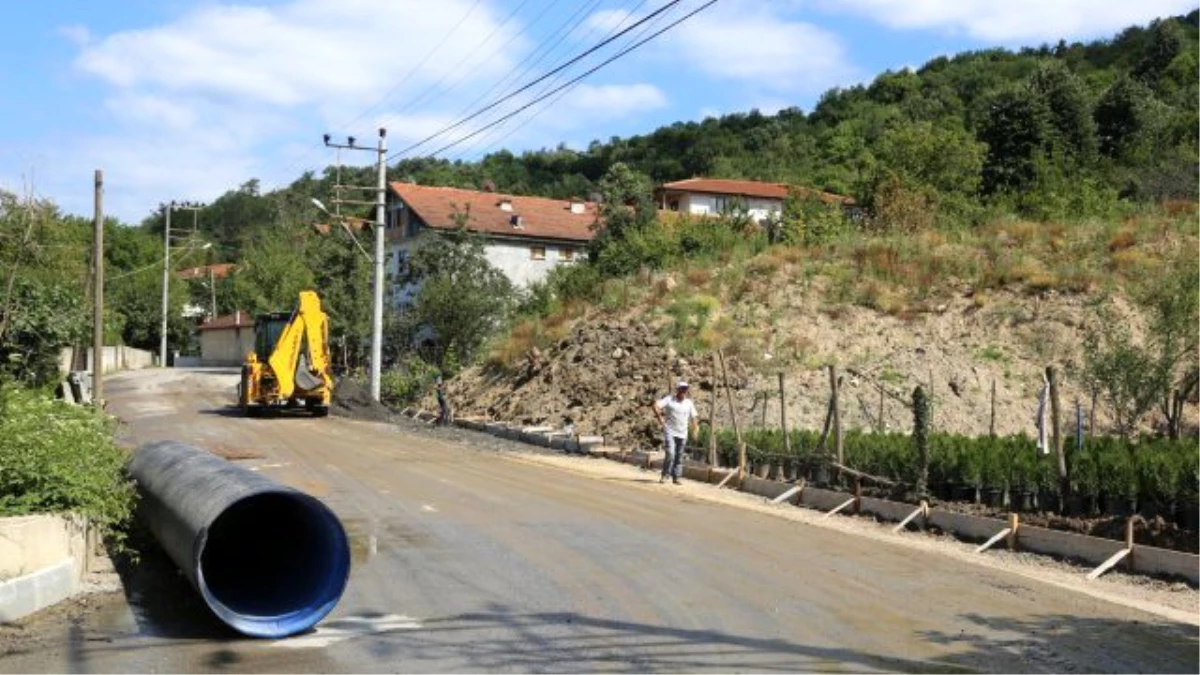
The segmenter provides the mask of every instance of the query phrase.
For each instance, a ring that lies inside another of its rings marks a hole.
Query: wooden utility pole
[[[103,410],[103,361],[104,339],[104,252],[103,185],[103,171],[97,168],[94,177],[94,225],[93,248],[93,340],[92,399],[96,410]]]
[[[727,400],[730,409],[731,417],[738,449],[738,477],[739,483],[744,479],[746,467],[746,447],[742,439],[738,423],[737,414],[732,398],[731,389],[729,385],[726,367],[722,351],[718,349],[717,353],[720,363],[722,373],[722,377],[725,388]]]
[[[877,423],[877,429],[878,433],[883,433],[885,430],[884,416],[885,396],[884,388],[880,384],[879,399],[879,403]]]
[[[210,281],[209,286],[211,294],[211,320],[215,320],[217,317],[217,305],[216,300],[215,275],[213,265],[209,264],[209,270]]]
[[[714,353],[712,356],[712,395],[710,403],[708,460],[710,467],[716,467],[717,463],[717,450],[715,420],[715,411],[718,403],[719,395],[719,389],[717,383],[717,357]]]
[[[785,391],[784,374],[781,370],[778,374],[779,392],[781,405],[780,410],[781,425],[783,436],[785,453],[790,457],[791,455],[790,436],[786,416],[786,404]]]
[[[836,366],[829,364],[828,369],[832,393],[831,398],[831,409],[836,452],[836,459],[839,464],[844,464],[844,456],[842,430],[840,418],[839,393],[839,387]]]
[[[1052,440],[1056,452],[1058,474],[1060,485],[1060,494],[1065,498],[1069,492],[1069,484],[1060,419],[1061,407],[1056,368],[1049,366],[1045,369],[1048,382],[1051,408]]]

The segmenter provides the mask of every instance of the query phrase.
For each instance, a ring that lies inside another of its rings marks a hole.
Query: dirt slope
[[[929,311],[901,318],[855,305],[832,305],[822,300],[819,286],[775,282],[774,291],[753,301],[742,301],[724,310],[740,333],[745,328],[755,336],[726,347],[729,380],[742,427],[764,424],[772,427],[780,424],[777,372],[785,373],[788,425],[821,429],[830,389],[826,364],[836,364],[843,375],[842,418],[846,428],[877,428],[882,399],[883,428],[903,431],[911,428],[911,413],[905,405],[918,383],[933,392],[935,428],[942,431],[976,435],[989,433],[992,382],[996,388],[996,433],[1035,433],[1034,418],[1046,364],[1056,364],[1063,373],[1062,399],[1069,424],[1074,424],[1076,400],[1081,404],[1085,425],[1092,405],[1074,370],[1081,358],[1089,295],[1048,293],[1038,298],[1007,290],[983,297],[966,288]],[[531,349],[519,365],[504,371],[483,366],[467,370],[448,385],[448,392],[459,415],[483,415],[506,421],[559,426],[573,420],[581,433],[602,433],[610,442],[629,447],[657,445],[658,437],[648,405],[678,377],[690,379],[702,415],[709,416],[714,376],[710,351],[680,356],[665,337],[671,319],[656,309],[651,290],[648,300],[618,313],[592,308],[576,320],[566,338],[543,350]],[[717,426],[730,425],[729,409],[722,392],[716,414]],[[1114,304],[1136,332],[1138,319],[1119,298]],[[1109,418],[1100,404],[1096,413],[1097,426],[1104,430]],[[1186,416],[1192,426],[1197,416],[1193,405]],[[665,287],[674,288],[680,281],[670,278]],[[659,277],[652,288],[662,289],[664,279]]]

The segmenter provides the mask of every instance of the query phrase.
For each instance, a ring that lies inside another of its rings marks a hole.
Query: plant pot
[[[814,481],[817,485],[824,486],[828,485],[830,481],[830,471],[828,466],[824,464],[820,464],[815,469]]]
[[[1180,515],[1177,520],[1181,527],[1190,530],[1200,529],[1200,506],[1196,503],[1191,503],[1180,509]]]
[[[1058,513],[1064,511],[1065,509],[1059,494],[1055,489],[1043,488],[1037,494],[1037,509],[1042,512],[1053,512]]]
[[[977,491],[975,487],[970,485],[955,485],[950,496],[950,500],[962,502],[974,502],[976,497]]]
[[[767,479],[771,471],[772,465],[769,461],[763,460],[759,460],[754,468],[754,475],[760,478]]]
[[[1035,505],[1036,501],[1034,492],[1027,490],[1018,490],[1012,493],[1013,498],[1011,506],[1014,510],[1024,512],[1030,512],[1035,510]]]
[[[1087,505],[1085,496],[1076,494],[1071,496],[1065,500],[1063,510],[1065,515],[1075,516],[1082,515],[1086,512]]]
[[[778,481],[783,479],[783,461],[776,459],[771,461],[769,465],[769,470],[767,478]]]
[[[1002,508],[1005,494],[1003,490],[991,488],[985,491],[986,505],[991,508]]]

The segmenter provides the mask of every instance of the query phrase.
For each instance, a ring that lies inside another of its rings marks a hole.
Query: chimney
[[[511,212],[513,209],[513,205],[511,199],[507,198],[502,198],[498,204],[500,209],[507,212]]]
[[[572,197],[570,201],[570,212],[573,214],[584,214],[586,211],[586,206],[584,201],[577,197]]]

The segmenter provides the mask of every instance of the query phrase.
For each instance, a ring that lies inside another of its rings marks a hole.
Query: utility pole
[[[103,170],[96,169],[94,179],[94,226],[93,249],[93,299],[94,303],[93,332],[93,355],[92,392],[93,403],[97,410],[103,410],[104,293],[104,253],[103,184]]]
[[[216,320],[217,316],[216,292],[215,287],[215,276],[212,264],[208,265],[210,278],[209,285],[211,296],[211,312],[212,320]]]
[[[173,210],[193,210],[193,231],[187,236],[188,240],[196,234],[197,212],[205,205],[197,203],[172,201],[162,206],[165,212],[164,253],[161,330],[160,341],[160,367],[167,367],[167,340],[169,309],[170,252],[171,242],[171,215]],[[202,248],[208,248],[212,244],[207,244]]]
[[[333,143],[329,134],[323,135],[324,145],[338,150],[338,171],[340,177],[340,151],[344,149],[376,152],[377,186],[342,186],[339,180],[335,190],[336,197],[334,201],[336,217],[340,217],[340,207],[342,203],[364,206],[372,206],[376,208],[375,229],[375,247],[372,259],[374,270],[372,326],[369,378],[370,393],[373,400],[379,401],[382,360],[383,308],[384,288],[386,280],[385,269],[386,205],[386,128],[378,129],[378,143],[375,149],[356,145],[354,137],[349,137],[346,144]],[[377,193],[374,201],[342,199],[340,195],[343,189],[357,189]]]
[[[162,284],[162,309],[160,343],[160,367],[167,367],[167,339],[169,304],[170,243],[171,214],[176,204],[172,201],[164,206],[165,212],[164,251],[163,279]]]

